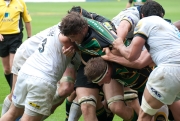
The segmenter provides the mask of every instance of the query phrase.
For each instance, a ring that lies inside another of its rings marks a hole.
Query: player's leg
[[[27,76],[29,77],[25,80],[28,82],[27,85],[27,89],[28,89],[25,102],[25,110],[23,115],[21,119],[21,121],[28,121],[26,120],[35,121],[40,121],[40,118],[41,120],[43,116],[49,116],[51,114],[51,110],[53,103],[53,98],[55,94],[57,87],[57,85],[56,84],[40,78],[31,76]]]
[[[151,73],[147,82],[146,87],[142,101],[141,109],[140,114],[138,118],[138,121],[144,121],[142,120],[150,121],[155,114],[157,113],[158,109],[162,107],[162,105],[166,104],[168,105],[173,103],[173,102],[180,93],[180,87],[179,89],[180,84],[179,81],[180,81],[177,75],[178,75],[180,70],[179,67],[178,67],[171,65],[165,65],[167,66],[162,65],[157,67]],[[171,82],[171,85],[168,83]]]
[[[99,94],[98,96],[96,108],[96,115],[98,119],[98,121],[107,121],[107,114],[104,106],[102,102],[102,96]]]
[[[92,83],[89,82],[87,78],[84,74],[84,65],[81,65],[78,70],[77,74],[77,78],[75,84],[76,90],[76,94],[78,99],[78,103],[80,104],[83,117],[85,121],[96,121],[98,120],[96,115],[96,109],[98,110],[100,109],[102,105],[98,106],[98,108],[96,108],[96,105],[100,103],[97,103],[97,102],[99,95],[99,90],[100,86],[96,84]],[[101,115],[99,115],[98,118],[100,118]]]
[[[153,117],[157,112],[164,104],[162,103],[158,100],[152,96],[151,95],[147,89],[145,87],[144,94],[142,99],[142,103],[141,108],[139,114],[138,121],[151,121]]]
[[[103,104],[106,111],[107,117],[107,121],[113,121],[114,115],[110,109],[108,108],[107,101],[105,99],[102,101],[102,105]]]
[[[97,100],[99,92],[99,90],[94,88],[90,88],[78,87],[77,89],[76,87],[76,92],[78,100],[79,105],[80,104],[83,117],[85,121],[98,121],[96,115],[96,108]]]
[[[78,121],[79,119],[82,114],[80,106],[76,97],[73,101],[71,106],[70,109],[68,121]]]
[[[70,111],[71,107],[71,106],[73,103],[73,101],[76,97],[76,92],[74,91],[70,94],[71,95],[67,97],[66,100],[66,117],[65,121],[68,121]],[[70,112],[74,114],[74,111],[72,111]],[[76,100],[76,102],[77,102],[77,101]]]
[[[103,87],[104,92],[106,100],[107,100],[109,109],[115,114],[119,116],[125,120],[129,120],[133,118],[134,116],[134,109],[132,107],[126,106],[126,104],[124,102],[124,89],[123,85],[118,82],[117,81],[112,79],[110,83],[108,84],[104,84]],[[139,103],[137,104],[134,103],[134,105],[139,105]],[[133,102],[135,102],[134,100]]]
[[[12,96],[15,85],[17,79],[17,75],[13,74],[13,83],[11,93],[9,95],[8,94],[4,100],[2,108],[1,116],[5,114],[9,109],[12,101]]]
[[[18,117],[22,116],[23,112],[24,112],[24,108],[22,107],[17,107],[12,103],[9,109],[0,119],[0,121],[15,121]]]
[[[180,119],[180,114],[179,116],[180,112],[180,109],[179,111],[180,107],[180,100],[179,100],[177,101],[176,101],[172,104],[168,106],[171,111],[175,121],[179,121]],[[171,121],[173,119],[169,120]]]
[[[57,107],[61,105],[64,101],[66,97],[72,93],[74,89],[75,71],[75,70],[72,64],[69,64],[64,73],[63,76],[57,84],[57,89],[55,94],[53,98],[52,106],[51,110],[51,114],[53,114]],[[49,117],[50,116],[43,116],[42,120],[41,118],[42,121]]]

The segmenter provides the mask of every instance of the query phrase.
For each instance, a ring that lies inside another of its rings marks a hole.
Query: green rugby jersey
[[[135,90],[143,92],[148,78],[152,70],[152,68],[148,67],[148,66],[144,68],[140,69],[135,69],[127,67],[125,67],[119,64],[113,63],[112,62],[112,66],[113,70],[111,78],[116,80],[122,84],[126,87],[129,87]]]
[[[105,54],[106,53],[102,52],[102,49],[106,47],[112,47],[112,42],[117,38],[116,35],[112,34],[109,29],[99,22],[91,19],[85,18],[87,20],[89,27],[87,35],[84,39],[81,44],[77,44],[78,49],[80,50],[82,54],[85,54],[93,56],[100,56]]]

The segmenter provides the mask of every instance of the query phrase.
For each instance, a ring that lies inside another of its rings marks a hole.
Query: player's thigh
[[[95,88],[89,88],[83,87],[80,87],[76,88],[76,94],[78,99],[82,98],[80,97],[88,96],[92,95],[97,99],[99,95],[99,89]]]
[[[109,82],[111,83],[105,84],[103,86],[103,90],[106,98],[108,101],[108,99],[117,95],[122,95],[123,97],[124,93],[124,89],[123,85],[116,81],[116,80],[113,79]]]
[[[154,69],[151,73],[149,77],[147,82],[146,87],[149,93],[155,98],[165,104],[169,105],[173,103],[176,99],[176,98],[180,96],[180,75],[179,77],[180,68],[178,66],[174,65],[168,65],[164,66],[159,66]]]

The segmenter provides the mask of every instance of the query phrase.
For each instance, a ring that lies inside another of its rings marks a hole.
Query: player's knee
[[[151,116],[156,114],[158,110],[159,109],[154,109],[149,105],[143,95],[142,99],[141,110],[142,108],[143,112],[148,114],[151,115]]]
[[[118,102],[123,104],[121,105],[124,105],[124,99],[122,95],[117,95],[113,97],[112,97],[109,99],[107,101],[108,106],[111,111],[115,114],[120,113],[122,109],[122,107],[118,105],[117,107],[116,103]]]
[[[134,90],[126,90],[128,91],[124,91],[124,101],[130,101],[134,100],[138,98],[138,92]]]
[[[88,96],[81,97],[78,101],[78,102],[81,106],[85,104],[87,104],[87,106],[90,105],[88,106],[92,106],[96,107],[97,101],[97,99],[92,95]],[[86,106],[85,105],[85,107],[86,107]]]
[[[6,75],[11,74],[11,68],[10,67],[6,67],[5,69],[4,67],[4,72]]]
[[[70,95],[74,90],[74,83],[73,83],[69,81],[68,82],[66,77],[66,81],[60,82],[60,88],[58,88],[58,92],[60,96],[62,96],[66,97]]]

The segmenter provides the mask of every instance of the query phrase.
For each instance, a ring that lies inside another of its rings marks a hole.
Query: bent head
[[[109,83],[111,79],[111,75],[108,63],[100,57],[94,57],[96,58],[91,58],[87,63],[87,64],[84,69],[84,73],[86,77],[87,75],[88,80],[93,83],[99,83],[97,84],[101,85],[105,83]]]
[[[147,1],[141,8],[141,13],[143,17],[146,17],[155,15],[161,17],[163,17],[165,14],[165,10],[163,8],[158,2],[154,1]]]
[[[76,43],[80,44],[86,35],[87,34],[88,26],[87,22],[79,13],[73,12],[71,12],[63,18],[61,24],[61,26],[59,27],[61,31],[61,33],[71,39],[72,42],[76,42]]]

